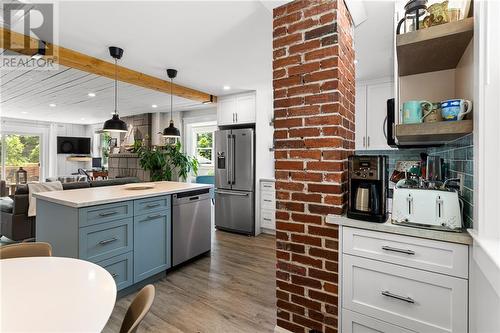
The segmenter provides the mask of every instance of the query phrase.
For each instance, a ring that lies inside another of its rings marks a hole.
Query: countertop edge
[[[70,201],[62,200],[55,198],[50,197],[45,195],[45,194],[54,192],[47,192],[33,193],[33,197],[37,199],[54,203],[74,208],[81,208],[100,205],[125,201],[141,199],[151,197],[166,195],[184,192],[199,189],[209,189],[214,186],[210,184],[202,184],[194,183],[197,185],[196,188],[179,189],[169,190],[160,190],[155,193],[140,194],[139,192],[135,195],[125,198],[121,198],[119,197],[110,199],[96,200],[83,203],[77,203]],[[72,190],[65,190],[68,191],[74,191]],[[92,188],[86,188],[87,190]],[[77,190],[82,190],[80,189],[74,189]]]
[[[459,233],[427,229],[414,228],[410,227],[394,225],[388,221],[384,223],[378,223],[363,221],[347,218],[346,216],[342,216],[329,214],[326,218],[326,223],[341,226],[351,227],[355,228],[395,234],[406,236],[426,239],[466,245],[472,245],[472,238],[465,230]]]

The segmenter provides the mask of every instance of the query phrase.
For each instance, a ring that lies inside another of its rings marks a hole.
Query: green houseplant
[[[171,181],[175,173],[181,179],[185,181],[190,173],[192,172],[197,175],[199,163],[195,157],[188,156],[182,152],[181,145],[178,141],[175,145],[167,145],[164,149],[157,148],[139,147],[137,151],[140,165],[143,169],[150,171],[151,181]]]

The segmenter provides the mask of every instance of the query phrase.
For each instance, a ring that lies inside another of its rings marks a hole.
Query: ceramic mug
[[[403,124],[411,124],[422,123],[425,117],[429,115],[432,110],[432,103],[425,101],[421,101],[414,100],[408,101],[403,103],[402,118]],[[424,110],[430,110],[425,113],[424,115]]]
[[[445,121],[450,121],[463,120],[464,116],[472,111],[472,102],[464,99],[452,99],[441,102],[441,110],[442,116]]]
[[[441,103],[433,103],[433,107],[432,109],[426,117],[425,116],[424,122],[429,123],[433,122],[437,122],[442,121],[441,108]]]

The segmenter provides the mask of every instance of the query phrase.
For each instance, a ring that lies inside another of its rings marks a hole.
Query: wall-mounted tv
[[[57,154],[69,154],[86,155],[90,154],[91,146],[91,139],[83,137],[63,137],[57,136]]]

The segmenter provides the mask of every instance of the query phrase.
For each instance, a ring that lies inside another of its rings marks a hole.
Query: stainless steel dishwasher
[[[211,202],[209,189],[204,189],[174,194],[172,197],[172,205],[173,209],[172,218],[172,262],[173,266],[180,264],[199,255],[211,250]]]

